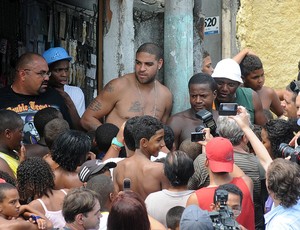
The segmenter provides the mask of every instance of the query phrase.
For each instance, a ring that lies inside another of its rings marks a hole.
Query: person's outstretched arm
[[[272,159],[269,154],[267,150],[260,140],[258,138],[250,127],[249,124],[249,115],[244,107],[240,106],[238,108],[238,115],[230,117],[235,120],[241,128],[250,142],[254,151],[256,155],[260,161],[261,164],[264,168],[266,172],[268,167],[272,161]]]

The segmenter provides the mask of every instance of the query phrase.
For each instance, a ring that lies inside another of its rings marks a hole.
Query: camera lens
[[[295,150],[287,144],[285,143],[281,143],[279,147],[279,151],[281,152],[283,158],[285,158],[294,154],[295,152]]]

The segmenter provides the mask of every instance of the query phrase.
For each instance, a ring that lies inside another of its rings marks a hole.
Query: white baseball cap
[[[217,64],[212,75],[213,78],[224,78],[243,83],[243,81],[241,77],[241,72],[239,64],[235,61],[232,59],[229,58],[219,61]]]

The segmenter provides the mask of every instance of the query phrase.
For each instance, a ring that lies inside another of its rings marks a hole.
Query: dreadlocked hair
[[[37,197],[39,198],[45,195],[49,197],[49,194],[52,194],[52,190],[53,190],[55,185],[54,180],[54,175],[48,163],[43,159],[39,157],[30,157],[24,161],[20,163],[20,164],[17,170],[17,186],[21,200],[26,202],[31,198]]]

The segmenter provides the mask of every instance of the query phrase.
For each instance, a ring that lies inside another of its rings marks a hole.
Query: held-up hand
[[[37,224],[39,229],[46,229],[47,225],[47,224],[46,220],[45,220],[41,218],[40,218],[36,220],[36,224]]]
[[[208,128],[203,128],[202,131],[203,132],[205,133],[205,140],[196,142],[203,146],[207,146],[206,145],[213,137],[210,133],[210,129]]]
[[[297,147],[298,146],[297,142],[297,138],[298,139],[300,135],[300,130],[293,138],[289,143],[290,147],[291,146]]]
[[[234,119],[241,128],[242,129],[246,127],[249,127],[250,121],[250,116],[247,111],[245,107],[241,106],[238,106],[237,115],[235,116],[230,116],[230,118]]]

